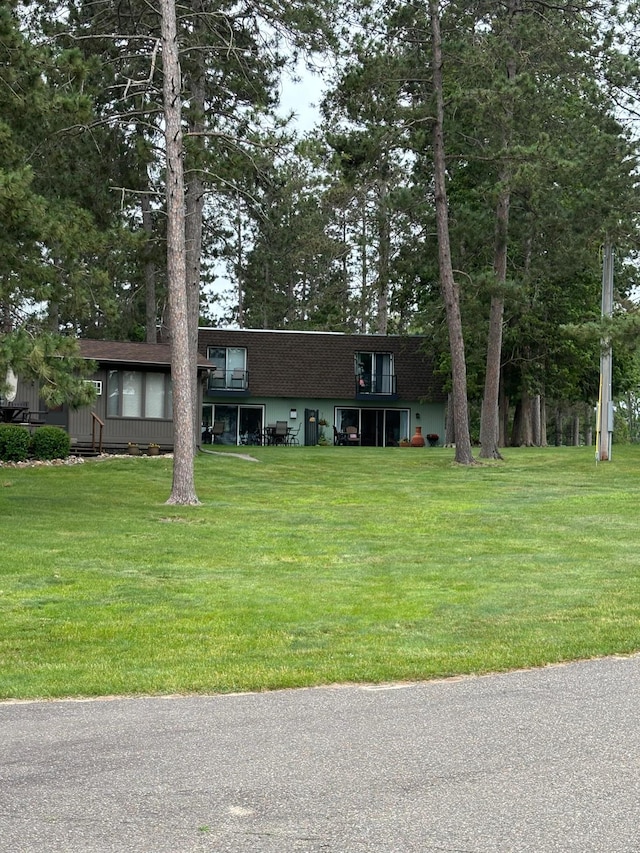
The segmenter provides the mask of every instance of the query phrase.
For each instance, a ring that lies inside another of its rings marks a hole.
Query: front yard
[[[540,665],[549,662],[639,650],[640,602],[636,512],[640,497],[640,447],[615,447],[613,461],[595,466],[593,448],[508,449],[505,462],[463,469],[453,465],[453,451],[441,448],[256,448],[254,463],[231,455],[203,455],[196,460],[197,488],[203,506],[189,509],[165,506],[170,489],[171,459],[130,458],[59,467],[0,469],[0,698],[254,690],[335,682],[422,679]]]

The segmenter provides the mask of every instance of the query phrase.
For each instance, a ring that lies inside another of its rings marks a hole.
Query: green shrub
[[[27,429],[21,426],[13,424],[0,424],[0,461],[24,461],[28,458],[31,442],[31,437]]]
[[[629,423],[627,419],[622,412],[616,410],[614,414],[614,430],[612,438],[613,443],[620,445],[621,444],[627,444],[631,442]]]
[[[59,427],[51,426],[44,426],[39,428],[34,432],[32,442],[32,451],[35,458],[41,460],[60,459],[67,458],[70,453],[70,438],[67,432]]]

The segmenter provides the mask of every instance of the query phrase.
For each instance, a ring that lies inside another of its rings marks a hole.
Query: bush
[[[614,413],[614,430],[612,438],[612,442],[619,445],[622,444],[629,444],[631,440],[630,434],[629,423],[624,414],[616,409]]]
[[[0,424],[0,461],[24,461],[28,458],[31,442],[31,437],[27,429],[21,426],[13,424]]]
[[[58,427],[50,426],[44,426],[39,428],[34,432],[32,442],[32,451],[35,458],[39,460],[62,459],[67,458],[70,453],[70,438],[66,431]]]

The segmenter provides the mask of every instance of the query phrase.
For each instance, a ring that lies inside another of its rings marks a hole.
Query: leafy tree
[[[9,367],[24,380],[39,380],[42,398],[51,406],[67,402],[75,406],[94,399],[92,387],[82,380],[91,367],[79,359],[76,342],[60,335],[58,325],[51,331],[39,308],[41,303],[49,300],[62,278],[78,284],[74,297],[82,301],[81,291],[101,279],[89,262],[99,238],[95,219],[83,207],[74,183],[64,183],[59,173],[70,161],[60,157],[66,124],[86,118],[91,107],[76,88],[73,56],[55,55],[39,45],[30,43],[21,32],[15,4],[6,4],[0,11],[0,218],[3,226],[0,230],[0,382],[3,386]]]
[[[97,365],[82,358],[76,339],[45,331],[33,335],[23,327],[0,337],[0,393],[7,393],[6,378],[10,369],[24,381],[38,381],[40,397],[48,406],[55,407],[65,403],[77,407],[91,403],[95,398],[95,387],[85,379],[95,371]]]
[[[456,87],[450,94],[456,117],[453,134],[459,166],[452,168],[454,184],[465,171],[475,176],[466,178],[463,202],[485,247],[490,239],[487,203],[495,203],[493,281],[484,274],[491,303],[481,440],[483,456],[497,456],[498,384],[501,376],[503,316],[506,298],[517,308],[510,321],[523,314],[522,307],[536,303],[527,295],[530,281],[539,286],[541,276],[556,278],[558,273],[548,263],[550,247],[562,234],[563,246],[557,258],[566,281],[570,258],[590,250],[595,261],[594,246],[612,226],[611,218],[601,214],[614,206],[625,209],[628,224],[634,187],[630,167],[635,158],[620,124],[612,119],[613,103],[603,84],[603,74],[614,59],[596,13],[607,4],[569,4],[561,8],[543,2],[512,0],[501,8],[477,4],[451,7],[458,41],[466,20],[466,46],[461,46]],[[571,209],[561,233],[557,228],[559,212]],[[467,65],[474,67],[474,85],[468,86]],[[532,355],[521,350],[523,364],[531,363]],[[526,382],[520,384],[523,395],[531,391]],[[600,177],[588,176],[595,164]],[[483,256],[481,247],[473,256]]]
[[[432,40],[433,86],[435,98],[435,120],[433,124],[434,173],[436,216],[438,239],[440,279],[446,309],[451,359],[454,432],[456,446],[455,457],[457,462],[470,465],[473,461],[469,431],[465,354],[458,291],[454,277],[451,258],[447,193],[444,129],[444,92],[442,47],[439,5],[438,0],[430,0],[429,6]]]

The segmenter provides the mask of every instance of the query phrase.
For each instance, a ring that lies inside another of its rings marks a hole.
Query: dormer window
[[[359,395],[363,394],[391,395],[396,393],[396,380],[392,353],[357,352],[355,356],[356,393]]]
[[[243,391],[248,388],[248,375],[246,367],[247,361],[247,349],[242,347],[208,347],[207,356],[212,365],[209,377],[209,391],[215,391],[221,389]]]

